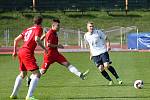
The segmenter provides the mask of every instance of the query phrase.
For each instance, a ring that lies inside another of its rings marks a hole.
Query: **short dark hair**
[[[39,16],[35,16],[33,19],[34,24],[40,25],[41,24],[43,19],[42,16],[38,15]]]
[[[94,24],[94,22],[90,21],[88,21],[87,24]]]
[[[53,19],[53,22],[60,23],[60,20],[58,19]]]

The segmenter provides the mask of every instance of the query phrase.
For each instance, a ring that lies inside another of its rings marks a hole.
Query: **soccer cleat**
[[[114,84],[113,81],[109,81],[108,85],[113,85]]]
[[[80,78],[83,80],[85,80],[88,73],[89,73],[89,69],[87,70],[83,73],[81,73]]]
[[[17,99],[17,96],[15,96],[11,95],[10,98],[11,99]]]
[[[28,76],[26,79],[26,86],[29,87],[31,80],[30,76],[29,78]]]
[[[118,80],[117,78],[118,84],[123,84],[123,81],[122,80],[118,78]]]
[[[35,99],[32,95],[32,97],[26,97],[26,99],[24,100],[37,100],[39,99]]]

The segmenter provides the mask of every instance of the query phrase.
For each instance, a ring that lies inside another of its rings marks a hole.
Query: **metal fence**
[[[11,28],[7,28],[5,29],[0,29],[0,47],[9,47],[13,45],[13,41],[14,39],[17,35],[16,31],[18,30]]]
[[[117,48],[123,48],[127,47],[127,35],[132,32],[136,33],[137,31],[138,33],[138,28],[135,26],[123,27],[119,26],[115,26],[110,28],[104,30],[104,31],[109,38],[111,42],[112,45],[117,45]],[[60,31],[58,33],[59,43],[63,44],[65,46],[77,46],[82,48],[86,48],[86,46],[84,40],[84,33],[86,33],[79,29],[75,30],[76,29],[68,29],[60,28]],[[0,30],[0,47],[8,47],[13,46],[13,42],[14,38],[19,34],[16,34],[17,30],[11,28],[7,28],[7,29]],[[43,33],[44,35],[47,32],[48,28],[46,27],[45,26]]]

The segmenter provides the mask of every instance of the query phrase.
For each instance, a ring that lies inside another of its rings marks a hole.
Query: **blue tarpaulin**
[[[150,32],[148,33],[149,32],[145,33],[146,32],[142,33],[137,33],[139,34],[135,33],[132,33],[127,36],[128,40],[128,49],[150,49]]]

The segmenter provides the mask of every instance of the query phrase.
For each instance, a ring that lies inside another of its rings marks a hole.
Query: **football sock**
[[[34,76],[32,73],[30,76],[30,78],[31,80]]]
[[[69,71],[80,77],[81,73],[82,72],[79,72],[77,68],[72,65],[69,65],[68,68]]]
[[[22,78],[19,74],[16,78],[14,88],[12,94],[14,96],[16,96],[18,92],[22,82]]]
[[[27,97],[32,97],[34,91],[38,83],[39,79],[37,76],[33,75],[32,79],[30,83],[30,84],[26,98]]]
[[[108,74],[104,69],[101,73],[107,80],[112,81],[112,80]]]
[[[119,77],[116,71],[113,66],[109,66],[108,70],[114,75],[117,80]]]

